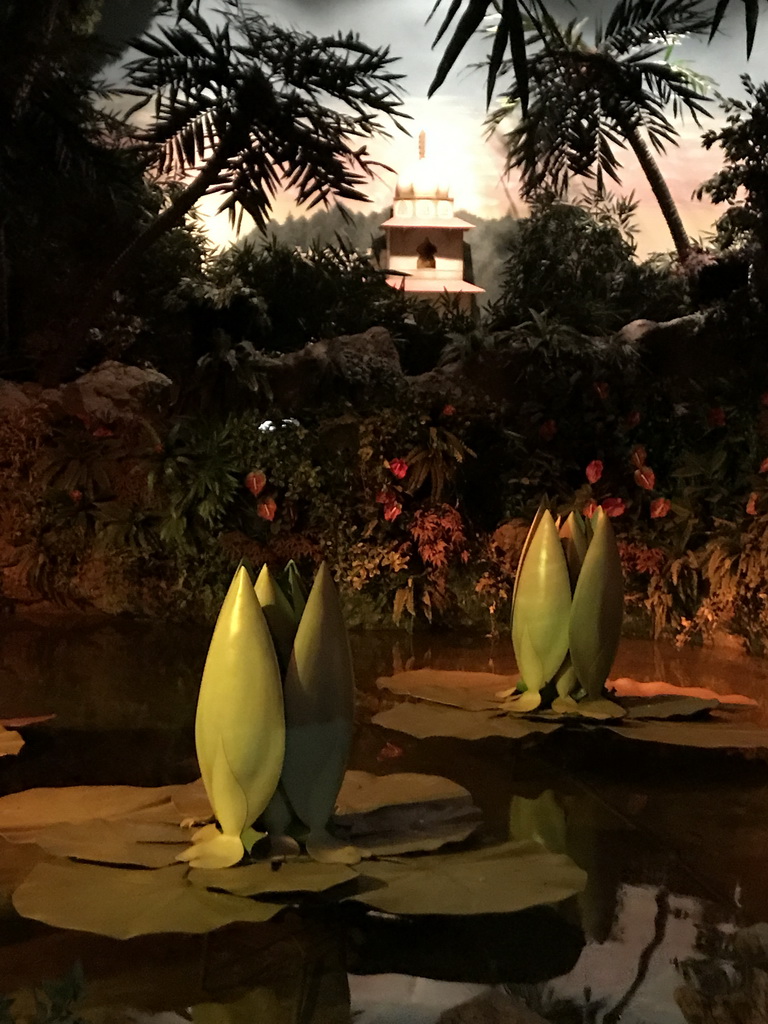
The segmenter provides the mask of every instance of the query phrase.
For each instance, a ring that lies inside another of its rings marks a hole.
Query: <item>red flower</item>
[[[260,499],[257,505],[257,515],[261,518],[270,522],[274,520],[277,509],[277,505],[273,497],[267,497],[266,498]]]
[[[638,470],[645,465],[647,458],[647,452],[644,446],[638,444],[633,450],[630,457],[630,461]]]
[[[83,495],[82,491],[76,489],[70,491],[69,494],[70,499],[76,504],[78,504],[82,501]]]
[[[456,411],[454,406],[450,404],[447,404],[443,407],[441,415],[446,417],[450,417],[454,415]]]
[[[113,437],[115,433],[112,429],[104,425],[100,425],[91,432],[94,437]]]
[[[402,505],[397,501],[392,501],[385,504],[383,512],[385,520],[392,522],[402,513]]]
[[[378,493],[375,498],[376,503],[383,504],[387,504],[397,500],[394,492],[385,489]]]
[[[266,475],[260,471],[251,471],[246,475],[244,483],[245,487],[256,497],[262,492],[267,482]]]
[[[594,500],[591,500],[585,504],[582,510],[582,515],[587,518],[591,519],[597,510],[599,506]]]
[[[543,422],[539,428],[539,435],[543,441],[551,441],[557,433],[557,422],[553,419],[548,419]]]
[[[647,490],[653,490],[655,486],[655,475],[653,470],[648,466],[643,466],[635,470],[634,475],[635,482],[641,487]]]
[[[759,473],[763,473],[768,472],[768,458],[765,458],[761,463],[759,469]]]
[[[402,458],[394,458],[389,463],[389,468],[392,474],[398,479],[402,479],[407,475],[409,468],[408,464]]]
[[[626,508],[624,501],[620,498],[614,498],[608,497],[602,503],[602,508],[606,515],[611,518],[620,516],[625,512]]]
[[[640,413],[637,411],[631,411],[626,417],[624,421],[625,427],[628,429],[633,429],[640,423],[641,419]]]
[[[651,502],[650,509],[650,517],[653,519],[665,517],[669,512],[671,508],[671,502],[665,498],[658,498]]]
[[[725,413],[722,407],[715,407],[709,409],[707,413],[707,423],[712,428],[724,426],[726,421]]]
[[[758,496],[757,492],[752,492],[749,497],[746,507],[746,513],[750,515],[757,515],[757,504]]]
[[[607,399],[609,392],[609,386],[606,382],[602,381],[600,382],[595,382],[593,386],[596,393],[601,400]]]
[[[604,467],[602,461],[598,460],[593,460],[586,468],[586,477],[589,483],[593,484],[599,481],[602,475]]]

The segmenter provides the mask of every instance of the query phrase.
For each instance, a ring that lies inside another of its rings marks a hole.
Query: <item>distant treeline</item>
[[[369,213],[347,211],[347,219],[338,207],[319,210],[310,216],[293,217],[290,213],[284,222],[272,221],[266,237],[254,231],[246,239],[259,247],[272,237],[279,243],[305,250],[318,246],[342,243],[362,252],[368,252],[383,233],[380,226],[390,215],[389,207]],[[501,276],[509,242],[517,228],[517,220],[510,216],[494,219],[487,219],[460,210],[457,215],[476,226],[465,236],[471,245],[475,282],[486,290],[484,302],[493,301],[500,295]]]

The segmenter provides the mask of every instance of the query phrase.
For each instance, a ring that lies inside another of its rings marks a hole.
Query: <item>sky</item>
[[[433,0],[257,0],[256,9],[275,22],[320,35],[354,31],[370,46],[389,45],[392,55],[399,58],[395,69],[404,75],[405,112],[410,115],[410,138],[393,129],[393,138],[372,143],[368,148],[377,159],[400,171],[416,160],[418,132],[426,131],[428,155],[444,166],[458,208],[486,217],[524,214],[514,177],[505,181],[503,150],[499,141],[487,140],[483,125],[485,109],[484,71],[467,69],[470,63],[481,59],[487,45],[481,40],[460,57],[455,70],[430,100],[426,94],[444,45],[431,49],[437,27],[449,0],[443,0],[432,22],[425,24]],[[762,11],[751,61],[746,60],[743,4],[733,0],[720,32],[709,46],[705,39],[682,40],[674,57],[691,63],[693,69],[717,79],[715,89],[726,96],[744,95],[738,77],[747,70],[757,82],[768,78],[768,10]],[[723,114],[714,98],[710,106],[715,117],[699,127],[689,119],[679,127],[680,143],[658,159],[689,234],[695,238],[707,235],[721,210],[691,197],[695,188],[723,165],[719,148],[706,151],[699,145],[703,130],[721,123]],[[622,189],[612,189],[625,195],[633,191],[638,201],[638,255],[671,250],[672,244],[665,224],[630,150],[620,154]],[[583,16],[586,10],[592,19],[614,7],[609,1],[553,0],[548,7],[561,22]],[[396,174],[384,174],[381,181],[373,181],[367,191],[374,208],[385,207],[391,200]],[[225,217],[208,218],[208,230],[215,242],[226,244],[231,238]],[[278,220],[303,213],[287,195],[277,201],[274,212]]]

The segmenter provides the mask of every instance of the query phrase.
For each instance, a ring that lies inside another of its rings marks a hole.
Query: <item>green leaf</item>
[[[411,916],[424,914],[465,915],[511,913],[530,907],[559,902],[583,890],[587,875],[566,856],[547,852],[536,842],[504,843],[483,849],[451,854],[367,863],[361,873],[361,885],[370,880],[372,889],[350,898],[384,912]],[[372,888],[377,882],[382,887]]]
[[[589,697],[596,699],[601,696],[618,648],[623,616],[623,573],[614,534],[608,517],[600,508],[596,514],[597,523],[583,563],[574,594],[569,627],[569,644],[571,659],[578,678]]]
[[[618,704],[610,700],[603,698],[597,698],[593,699],[587,698],[577,702],[576,713],[584,717],[602,720],[622,718],[626,715],[625,709]]]
[[[605,726],[625,739],[704,749],[768,750],[768,729],[746,723],[740,724],[715,721],[634,721],[618,726]]]
[[[718,699],[705,699],[694,697],[661,696],[653,700],[644,700],[637,703],[633,703],[627,708],[626,715],[627,719],[659,719],[692,717],[720,707]]]
[[[270,861],[266,861],[218,870],[197,870],[190,873],[189,880],[193,886],[230,893],[242,897],[275,895],[281,893],[321,893],[357,878],[357,873],[346,865],[318,863],[307,858],[288,860],[274,864]]]
[[[94,933],[120,939],[127,939],[142,935],[175,932],[198,934],[208,932],[233,922],[264,922],[279,912],[283,906],[244,899],[227,894],[213,893],[191,884],[187,877],[188,868],[181,866],[162,868],[153,871],[115,868],[69,862],[39,863],[13,895],[13,905],[21,916],[40,921],[54,927]]]
[[[490,673],[428,669],[416,669],[397,673],[389,677],[380,677],[376,682],[377,687],[398,693],[437,703],[450,705],[468,710],[496,709],[499,705],[498,699],[499,691],[516,690],[519,677],[499,675]]]
[[[67,857],[109,864],[132,865],[150,868],[156,868],[172,865],[189,842],[189,833],[178,825],[153,822],[104,820],[95,819],[87,822],[71,823],[65,822],[3,832],[5,838],[14,843],[32,843],[54,856]]]
[[[0,834],[7,834],[13,830],[36,828],[63,822],[77,823],[101,819],[122,819],[178,823],[180,818],[172,799],[187,787],[172,786],[151,788],[124,786],[76,786],[72,787],[31,789],[0,798]]]

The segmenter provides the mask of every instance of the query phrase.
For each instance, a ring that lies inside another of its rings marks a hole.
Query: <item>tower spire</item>
[[[422,160],[425,158],[426,150],[426,133],[423,129],[419,135],[419,159]]]

